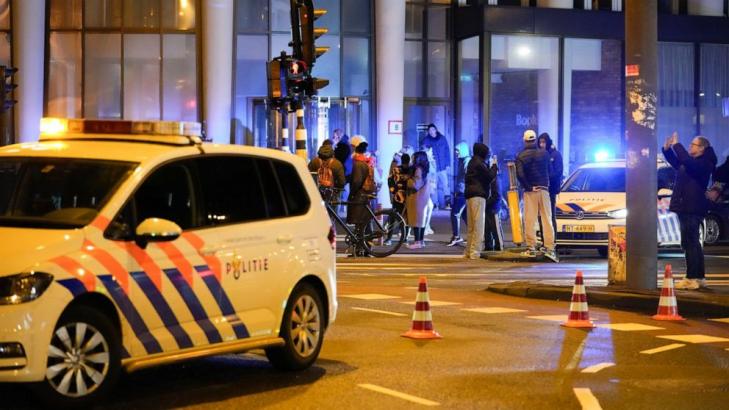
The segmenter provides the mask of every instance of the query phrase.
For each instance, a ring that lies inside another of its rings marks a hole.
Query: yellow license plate
[[[595,232],[595,226],[593,225],[564,225],[563,227],[563,231],[565,232],[580,233],[588,233]]]

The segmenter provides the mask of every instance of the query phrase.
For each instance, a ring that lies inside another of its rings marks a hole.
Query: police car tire
[[[294,290],[288,300],[284,314],[279,335],[283,338],[285,342],[284,346],[269,348],[265,350],[269,362],[277,369],[287,371],[303,370],[311,366],[318,356],[323,342],[323,337],[326,325],[324,320],[325,318],[324,305],[321,300],[321,296],[313,286],[306,283],[301,283]],[[315,338],[316,344],[310,352],[304,356],[299,353],[297,347],[297,337],[294,332],[293,313],[296,308],[298,313],[303,305],[299,303],[305,301],[309,303],[313,302],[313,309],[315,309],[318,323],[318,330]]]
[[[87,395],[76,397],[70,397],[62,394],[55,389],[47,378],[42,382],[34,384],[33,389],[38,395],[39,400],[50,407],[59,408],[76,408],[90,406],[100,401],[113,389],[119,378],[121,371],[121,347],[119,333],[109,318],[94,309],[84,306],[77,306],[71,308],[62,315],[54,329],[54,333],[63,326],[76,323],[83,323],[99,332],[103,337],[108,355],[108,366],[104,377],[100,385]]]

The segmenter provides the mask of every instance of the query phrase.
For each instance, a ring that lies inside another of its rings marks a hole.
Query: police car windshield
[[[583,168],[577,170],[565,183],[562,189],[563,192],[625,192],[625,168]]]
[[[91,222],[116,188],[132,171],[136,164],[123,162],[64,158],[2,158],[0,162],[0,226],[64,229],[79,228]]]

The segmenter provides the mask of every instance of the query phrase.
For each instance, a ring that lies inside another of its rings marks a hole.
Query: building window
[[[699,108],[701,123],[700,134],[704,136],[710,140],[721,164],[729,154],[729,103],[729,74],[726,69],[729,65],[729,44],[700,44],[700,75]],[[682,136],[681,141],[688,145],[694,135],[689,134]]]
[[[406,98],[421,98],[426,97],[442,99],[450,98],[451,80],[451,62],[450,43],[448,39],[447,13],[450,2],[430,0],[413,0],[406,3],[405,39],[405,76],[404,93]]]
[[[46,116],[148,120],[198,121],[198,105],[196,31],[197,0],[50,0],[50,6],[48,47],[49,51]]]
[[[308,147],[314,155],[319,144],[331,135],[334,129],[341,127],[347,134],[368,132],[371,119],[369,107],[371,92],[372,59],[371,22],[372,0],[315,0],[315,8],[324,9],[328,12],[316,21],[315,26],[327,28],[328,33],[316,40],[316,45],[330,47],[328,51],[316,60],[312,73],[314,77],[327,79],[330,83],[318,92],[319,98],[311,101],[305,108],[305,125],[308,131]],[[236,32],[235,62],[234,109],[235,139],[237,143],[270,146],[276,142],[268,134],[265,100],[267,96],[266,77],[266,61],[279,56],[283,50],[289,56],[292,52],[289,43],[292,39],[291,31],[290,0],[235,0],[235,28]],[[295,127],[295,116],[289,115],[289,125]]]
[[[514,36],[492,35],[491,40],[491,71],[490,76],[491,86],[490,139],[492,152],[504,159],[512,159],[523,148],[522,135],[526,129],[533,129],[538,133],[547,132],[553,137],[558,135],[558,100],[559,42],[557,38],[532,36]]]
[[[666,135],[671,135],[675,130],[682,138],[691,138],[697,133],[696,120],[694,51],[694,43],[658,43],[658,88],[657,142],[658,146],[662,146]]]
[[[476,142],[481,142],[481,106],[480,91],[481,87],[480,74],[480,44],[479,37],[472,37],[458,42],[458,74],[457,125],[458,135],[454,141],[454,145],[462,141],[467,143],[470,148]]]

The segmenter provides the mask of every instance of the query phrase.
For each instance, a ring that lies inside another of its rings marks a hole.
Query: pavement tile
[[[635,323],[613,323],[609,324],[603,324],[597,325],[598,327],[621,331],[637,331],[658,330],[662,330],[665,328]]]
[[[371,293],[366,294],[358,294],[340,295],[338,296],[343,297],[352,298],[364,300],[380,300],[397,299],[402,297],[382,294]]]
[[[508,308],[498,307],[485,307],[483,308],[475,308],[461,309],[464,311],[480,313],[491,314],[507,313],[526,312],[526,310]]]
[[[674,340],[682,342],[693,343],[708,343],[729,342],[729,338],[717,337],[699,334],[693,334],[689,335],[668,335],[656,336],[659,338]]]

